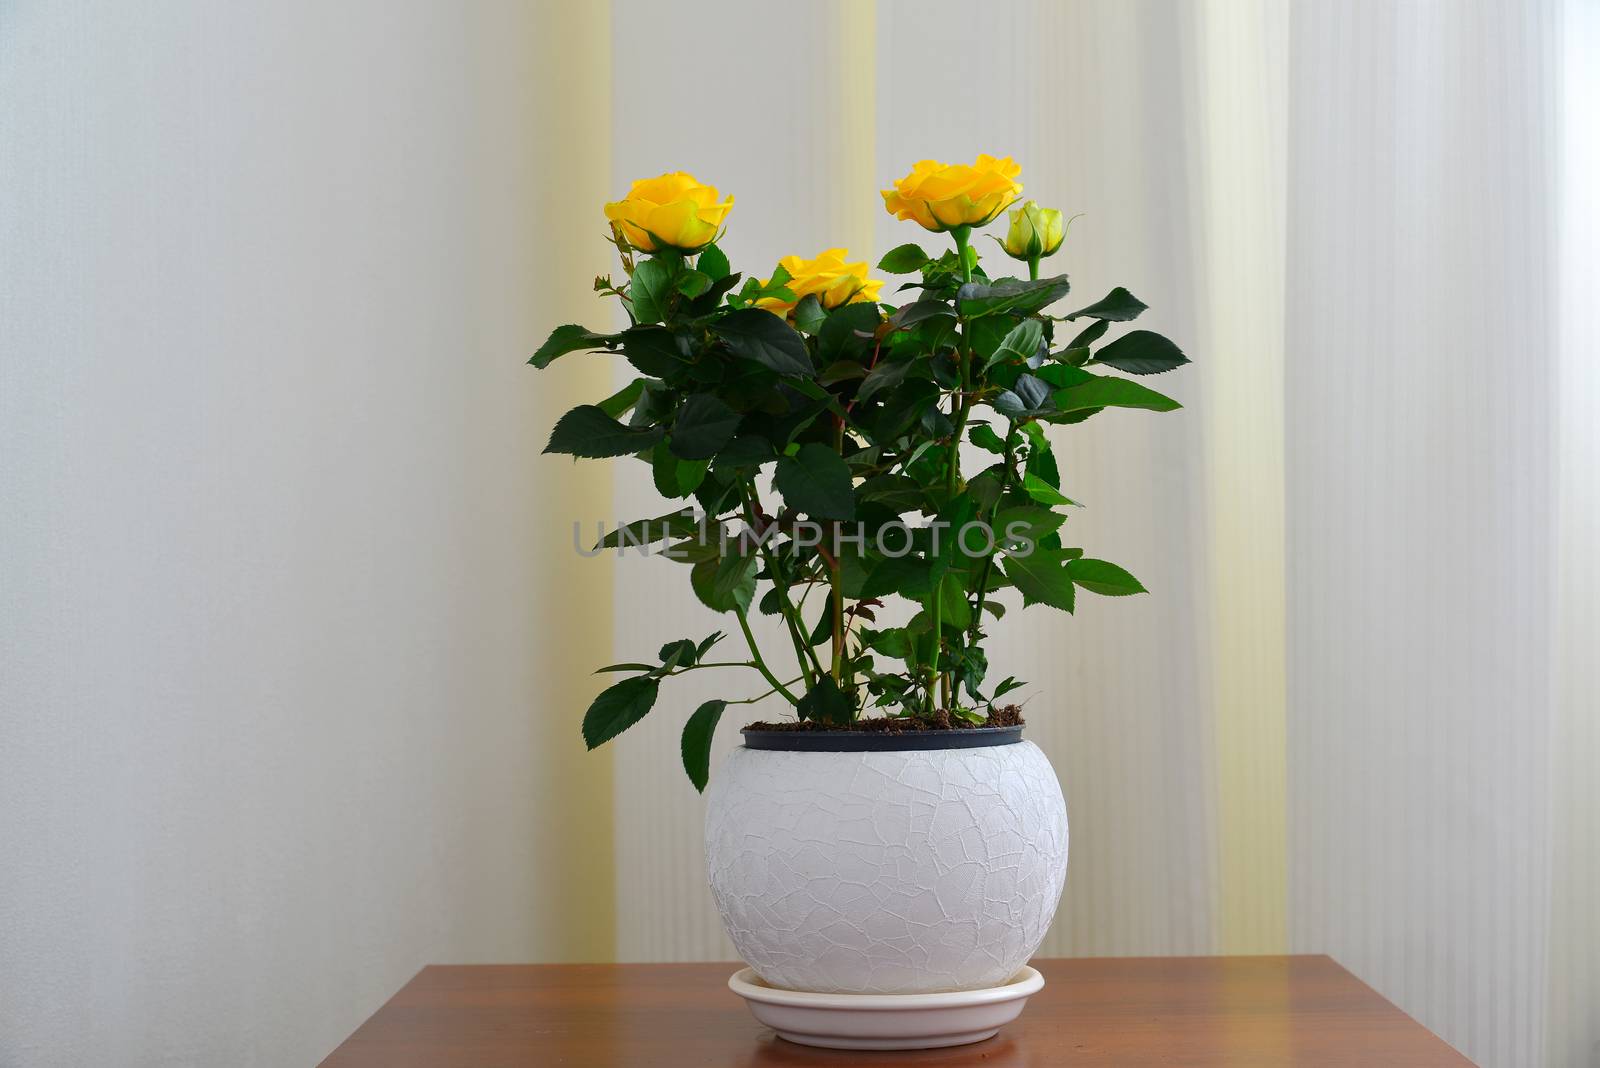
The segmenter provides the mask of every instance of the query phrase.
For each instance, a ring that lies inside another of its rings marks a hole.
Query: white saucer
[[[789,1041],[811,1046],[868,1050],[922,1049],[960,1045],[985,1040],[1019,1015],[1028,998],[1044,986],[1043,977],[1033,967],[1026,966],[1004,985],[976,990],[926,994],[833,994],[785,990],[767,985],[750,967],[739,970],[729,980],[729,988],[745,999],[755,1018]]]

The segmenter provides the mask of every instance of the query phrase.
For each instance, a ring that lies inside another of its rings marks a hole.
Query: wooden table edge
[[[407,999],[428,992],[457,986],[437,981],[453,973],[483,974],[493,972],[535,972],[665,974],[690,970],[726,969],[727,976],[744,966],[739,962],[604,962],[424,964],[318,1064],[326,1068],[389,1009],[402,1007]],[[1328,953],[1305,954],[1264,954],[1037,958],[1032,963],[1047,972],[1047,988],[1049,971],[1064,965],[1081,967],[1099,965],[1119,968],[1124,966],[1189,964],[1194,965],[1214,964],[1222,966],[1229,962],[1317,962],[1331,968],[1346,980],[1460,1061],[1460,1065],[1473,1068],[1473,1063],[1461,1052]]]

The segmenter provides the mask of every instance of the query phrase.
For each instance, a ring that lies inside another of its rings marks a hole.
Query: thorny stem
[[[831,591],[832,641],[831,672],[836,683],[842,683],[842,668],[844,649],[844,625],[842,575],[837,553],[838,547],[836,542],[834,554],[823,553],[829,567]],[[843,450],[844,422],[842,417],[837,417],[835,425],[834,448],[842,456]]]
[[[789,696],[788,691],[776,687],[754,697],[727,701],[725,703],[729,705],[744,704],[753,704],[758,702],[775,693],[783,692],[785,696]],[[801,680],[797,678],[790,681],[790,684]]]
[[[989,579],[991,575],[997,549],[985,557],[980,569],[976,589],[976,603],[968,633],[968,645],[976,641],[981,624]],[[1009,487],[1013,473],[1018,424],[1011,422],[1004,444],[1004,454],[999,499],[1003,499]],[[957,679],[958,687],[961,680]]]
[[[756,534],[759,552],[771,573],[782,613],[786,621],[795,650],[800,669],[809,689],[815,685],[815,675],[823,674],[823,668],[810,646],[788,594],[787,584],[774,556],[763,537],[764,531],[758,528],[756,501],[753,488],[745,487],[742,492],[748,522]]]
[[[952,414],[955,426],[947,461],[946,502],[954,498],[960,479],[960,448],[971,405],[971,358],[964,320],[961,316],[957,300],[958,350],[960,389],[958,396],[952,399]],[[933,642],[933,660],[930,669],[926,711],[932,713],[933,694],[932,675],[938,673],[943,704],[948,708],[954,707],[950,673],[938,669],[943,643],[942,599],[939,590],[934,590],[931,611]],[[959,226],[952,230],[964,285],[973,281],[967,254],[971,227]]]
[[[736,608],[735,613],[742,632],[753,657],[753,664],[773,688],[769,693],[774,692],[780,693],[792,705],[798,705],[798,700],[770,670],[760,652],[754,636],[748,623],[747,615],[744,610]],[[729,702],[733,703],[750,703],[748,702]]]

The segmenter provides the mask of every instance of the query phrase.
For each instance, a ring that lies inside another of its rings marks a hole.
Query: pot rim
[[[1021,743],[1023,724],[1014,726],[957,728],[890,733],[847,731],[780,731],[743,729],[744,747],[753,750],[799,752],[888,752],[941,750],[989,747]]]

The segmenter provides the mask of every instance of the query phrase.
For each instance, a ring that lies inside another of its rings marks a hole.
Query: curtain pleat
[[[1052,268],[1070,273],[1080,304],[1124,283],[1151,306],[1141,322],[1180,341],[1197,363],[1155,384],[1187,404],[1166,417],[1114,412],[1054,434],[1068,492],[1087,506],[1068,522],[1070,542],[1128,566],[1153,593],[1120,601],[1086,598],[1073,618],[1015,604],[993,631],[993,672],[1029,679],[1029,734],[1052,758],[1068,796],[1074,855],[1047,954],[1328,952],[1484,1065],[1595,1065],[1600,978],[1595,705],[1600,572],[1590,559],[1600,522],[1595,233],[1595,5],[1587,0],[1305,3],[1277,0],[1014,2],[974,9],[956,0],[821,4],[807,20],[778,20],[766,6],[702,3],[691,20],[639,0],[616,2],[612,190],[639,176],[682,167],[738,195],[726,245],[737,264],[763,271],[781,255],[846,243],[860,256],[908,241],[941,242],[881,213],[875,191],[919,159],[1010,153],[1022,161],[1027,195],[1080,217]],[[701,805],[671,758],[684,714],[721,689],[690,676],[616,746],[618,954],[625,959],[728,958],[699,862]],[[618,564],[616,656],[625,660],[722,625],[686,597],[676,565],[633,558]],[[668,91],[652,58],[716,46],[722,84],[763,88],[718,96],[718,134],[688,136],[653,103]],[[659,511],[645,473],[620,474],[614,502],[621,520]]]

